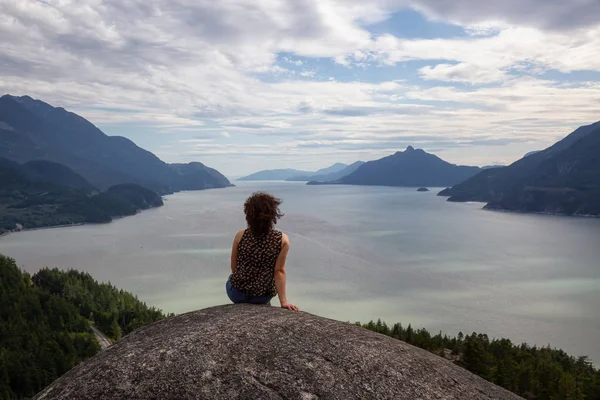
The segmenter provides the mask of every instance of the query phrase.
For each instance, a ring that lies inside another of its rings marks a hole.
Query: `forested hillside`
[[[160,310],[148,307],[131,294],[115,288],[111,285],[98,283],[89,274],[76,271],[43,270],[32,276],[19,270],[14,260],[0,255],[0,399],[21,399],[30,397],[79,363],[100,351],[98,341],[89,328],[92,323],[114,340],[138,327],[166,317]]]
[[[59,164],[43,162],[29,163],[23,165],[0,158],[0,234],[6,231],[90,222],[95,223],[111,222],[112,217],[132,215],[142,210],[163,205],[161,197],[147,188],[133,184],[122,184],[113,186],[100,193],[85,187],[85,180],[66,167]],[[45,165],[44,172],[33,174],[31,165],[41,165]]]
[[[368,329],[406,342],[444,357],[491,382],[492,382],[529,400],[600,400],[600,373],[585,356],[573,357],[561,350],[548,347],[530,346],[526,344],[514,344],[508,339],[491,339],[485,334],[464,335],[460,332],[457,337],[449,337],[441,332],[433,336],[425,329],[415,329],[410,326],[404,327],[399,323],[390,326],[379,320],[365,324],[355,323]]]

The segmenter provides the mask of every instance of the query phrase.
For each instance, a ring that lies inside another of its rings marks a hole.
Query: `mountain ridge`
[[[307,177],[318,175],[334,174],[338,173],[348,167],[348,165],[343,163],[335,163],[328,167],[322,168],[316,171],[306,171],[289,168],[265,170],[258,171],[249,175],[238,178],[237,181],[248,181],[271,180],[300,181],[305,181]]]
[[[355,162],[346,166],[342,169],[335,171],[311,175],[312,176],[300,176],[293,178],[287,179],[287,181],[317,181],[324,182],[337,180],[353,172],[365,162],[359,161]]]
[[[67,166],[98,188],[103,190],[115,184],[134,183],[147,187],[161,194],[182,190],[193,190],[233,186],[224,176],[213,169],[195,166],[188,169],[187,174],[177,174],[178,167],[172,167],[158,158],[152,153],[136,145],[133,141],[121,136],[108,136],[86,119],[61,107],[54,107],[47,103],[25,96],[3,95],[0,99],[0,156],[22,163],[33,160],[47,160]]]
[[[237,181],[250,181],[273,180],[286,180],[298,176],[305,176],[314,173],[310,171],[305,171],[288,168],[283,169],[261,170],[246,176],[237,179]]]
[[[367,162],[361,165],[352,173],[338,180],[324,183],[339,184],[370,185],[414,187],[433,187],[448,186],[449,182],[457,183],[474,175],[481,170],[479,167],[459,166],[449,163],[432,154],[428,153],[421,149],[416,149],[412,146],[408,146],[404,152],[400,151],[377,160]],[[318,182],[309,182],[310,185]]]
[[[580,127],[547,149],[526,156],[506,167],[486,170],[468,180],[440,192],[439,196],[448,196],[450,201],[479,201],[487,203],[485,208],[489,209],[573,215],[600,215],[600,139],[600,121],[596,123]]]

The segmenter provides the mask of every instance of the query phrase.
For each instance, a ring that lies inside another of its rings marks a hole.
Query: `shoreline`
[[[67,228],[68,227],[82,226],[91,223],[85,223],[81,222],[83,223],[64,224],[60,225],[53,225],[31,228],[27,228],[19,230],[14,230],[1,233],[0,234],[0,238],[13,234],[23,232],[42,230],[49,229]],[[106,222],[109,223],[111,222]]]
[[[40,230],[54,229],[74,227],[88,225],[102,225],[109,224],[117,220],[135,216],[141,214],[142,212],[163,207],[162,206],[158,207],[152,207],[148,209],[144,210],[138,210],[135,214],[131,215],[125,215],[115,216],[111,217],[111,221],[105,222],[84,222],[68,224],[56,225],[51,225],[39,227],[31,228],[27,228],[19,230],[14,230],[0,233],[0,239],[11,234],[15,234],[23,232],[35,231]]]
[[[510,213],[516,214],[531,215],[538,215],[549,216],[562,217],[581,218],[596,219],[600,219],[600,215],[588,214],[573,214],[557,213],[538,211],[530,211],[514,210],[502,208],[498,208],[488,207],[489,202],[468,200],[469,201],[450,201],[450,197],[443,195],[437,194],[437,196],[442,197],[446,197],[446,201],[451,203],[464,204],[475,203],[484,205],[480,209],[487,211]]]
[[[132,217],[147,211],[163,207],[164,203],[163,205],[155,207],[151,207],[147,209],[143,210],[137,210],[136,214],[130,215],[125,215],[113,216],[111,221],[107,222],[93,223],[95,222],[85,222],[69,224],[55,225],[51,225],[32,228],[26,228],[19,230],[12,230],[0,233],[0,240],[8,235],[23,232],[50,229],[66,228],[87,225],[98,225],[109,224],[117,220],[129,217]],[[174,192],[169,194],[160,195],[161,199],[166,200],[165,198],[174,194],[184,192],[194,192],[203,190],[216,189],[223,189],[231,187],[235,187],[235,185],[231,185],[223,188],[219,187],[202,189],[198,190],[191,190]]]
[[[600,215],[586,214],[570,214],[560,213],[544,212],[540,211],[536,212],[516,210],[505,209],[499,208],[488,208],[485,206],[481,208],[486,211],[500,212],[517,214],[530,215],[538,215],[547,216],[562,217],[579,218],[596,219],[600,219]]]

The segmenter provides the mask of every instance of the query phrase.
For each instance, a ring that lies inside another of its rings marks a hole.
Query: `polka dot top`
[[[259,297],[266,296],[275,297],[277,293],[274,277],[274,271],[277,259],[282,247],[282,232],[272,229],[265,235],[260,237],[256,236],[247,228],[243,234],[238,245],[237,264],[234,272],[229,278],[232,286],[240,290],[250,296],[255,296]]]

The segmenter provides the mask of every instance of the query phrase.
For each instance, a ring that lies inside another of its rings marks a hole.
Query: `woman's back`
[[[237,247],[237,254],[236,267],[230,278],[232,286],[246,293],[251,296],[269,296],[274,297],[277,293],[274,277],[275,266],[282,247],[282,232],[271,228],[265,235],[254,235],[250,229],[246,229],[243,234]]]

